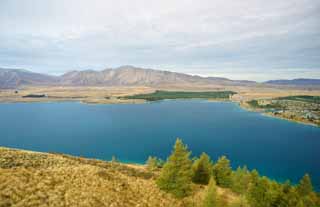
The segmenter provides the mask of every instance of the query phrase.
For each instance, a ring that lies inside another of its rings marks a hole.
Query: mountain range
[[[278,85],[287,85],[304,86],[309,86],[320,85],[320,79],[309,79],[299,78],[301,79],[284,80],[274,80],[266,81],[265,83],[269,84]]]
[[[60,76],[55,76],[31,72],[23,69],[6,69],[0,68],[0,88],[5,89],[22,87],[23,86],[148,86],[189,85],[193,84],[202,85],[212,85],[235,86],[247,86],[259,84],[253,81],[231,80],[226,78],[212,77],[203,77],[195,75],[191,75],[167,71],[140,68],[132,66],[123,66],[113,69],[112,68],[99,71],[89,70],[68,72]],[[298,79],[294,80],[274,80],[265,82],[265,84],[280,85],[296,85],[300,86],[309,85],[320,85],[320,79]]]

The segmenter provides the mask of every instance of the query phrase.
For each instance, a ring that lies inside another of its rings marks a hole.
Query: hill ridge
[[[244,85],[253,84],[256,82],[240,81],[234,81],[229,79],[216,77],[201,77],[196,75],[192,75],[164,70],[147,69],[131,66],[121,66],[116,68],[107,68],[101,71],[91,70],[81,70],[83,71],[74,70],[67,72],[60,76],[55,76],[36,73],[29,71],[23,71],[12,69],[0,69],[0,88],[16,88],[27,85],[40,85],[77,86],[149,86],[172,85],[197,84],[200,85]]]

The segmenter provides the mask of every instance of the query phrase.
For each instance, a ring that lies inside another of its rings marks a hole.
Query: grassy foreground
[[[260,176],[256,170],[249,171],[245,166],[233,171],[230,165],[230,161],[224,156],[220,157],[217,161],[212,161],[206,153],[202,153],[200,157],[190,159],[191,153],[181,139],[177,139],[171,154],[165,162],[155,157],[149,157],[145,166],[119,163],[114,159],[110,162],[93,159],[88,159],[61,154],[40,153],[4,148],[0,147],[0,207],[19,206],[27,207],[36,206],[108,206],[113,207],[146,206],[155,207],[159,206],[180,207],[320,207],[320,195],[314,192],[310,176],[306,174],[300,181],[298,185],[293,185],[288,181],[284,183],[279,183],[264,176]]]
[[[201,185],[193,185],[194,195],[182,199],[178,199],[169,194],[162,191],[156,186],[155,180],[160,171],[151,171],[145,166],[123,164],[116,162],[108,162],[99,160],[82,158],[59,154],[41,153],[0,147],[0,207],[15,206],[27,207],[30,206],[73,206],[77,207],[86,206],[106,206],[110,207],[153,206],[179,207],[186,206],[198,206],[199,202],[202,198],[206,187]],[[218,188],[218,193],[230,202],[239,198],[235,194],[226,189]]]

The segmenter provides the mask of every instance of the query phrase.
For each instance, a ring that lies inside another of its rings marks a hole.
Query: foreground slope
[[[156,173],[152,173],[143,166],[133,165],[127,165],[114,162],[108,162],[90,159],[80,158],[59,154],[40,153],[27,151],[9,149],[0,147],[0,206],[21,206],[25,207],[32,206],[109,206],[117,207],[136,206],[168,206],[172,207],[179,206],[197,206],[203,195],[204,187],[195,185],[195,194],[191,197],[181,200],[174,198],[170,195],[161,191],[156,187],[155,180]],[[220,194],[224,195],[226,199],[231,200],[237,199],[235,196],[223,189],[219,189]]]

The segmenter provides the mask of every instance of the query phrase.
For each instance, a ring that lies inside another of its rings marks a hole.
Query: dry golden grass
[[[117,99],[116,97],[124,96],[142,93],[149,93],[154,91],[154,89],[146,87],[27,87],[19,90],[18,89],[18,93],[15,93],[15,90],[0,90],[0,102],[45,102],[68,101],[80,101],[86,103],[103,103],[107,104],[112,103],[140,103],[143,101],[127,100],[129,101]],[[23,98],[21,97],[30,94],[45,94],[49,97],[41,98]],[[106,97],[111,97],[111,99],[106,99]]]
[[[193,195],[181,200],[173,198],[172,196],[159,190],[154,182],[158,172],[149,172],[144,165],[123,164],[92,159],[79,158],[60,154],[51,154],[9,149],[0,147],[0,207],[15,206],[27,207],[36,206],[81,206],[98,206],[127,207],[131,206],[150,207],[164,206],[173,207],[192,206],[197,207],[201,202],[204,192],[205,186],[194,185],[194,191]],[[224,198],[226,203],[231,202],[237,199],[236,195],[225,189],[219,189],[218,192]]]
[[[124,87],[46,87],[25,87],[20,89],[17,95],[14,90],[0,90],[0,102],[41,102],[64,101],[80,101],[86,103],[112,104],[117,103],[144,103],[140,100],[127,100],[117,99],[117,97],[145,93],[150,93],[156,90],[181,91],[206,91],[229,90],[237,92],[238,94],[233,96],[232,100],[237,102],[251,100],[251,99],[268,98],[295,95],[320,95],[320,90],[312,90],[292,88],[280,88],[260,86],[251,87],[245,86],[230,86],[208,85],[200,85],[191,84],[187,85],[168,85],[160,86],[156,88],[140,86]],[[47,94],[50,98],[22,98],[22,96],[30,94]],[[110,99],[106,99],[106,97],[110,97]]]

